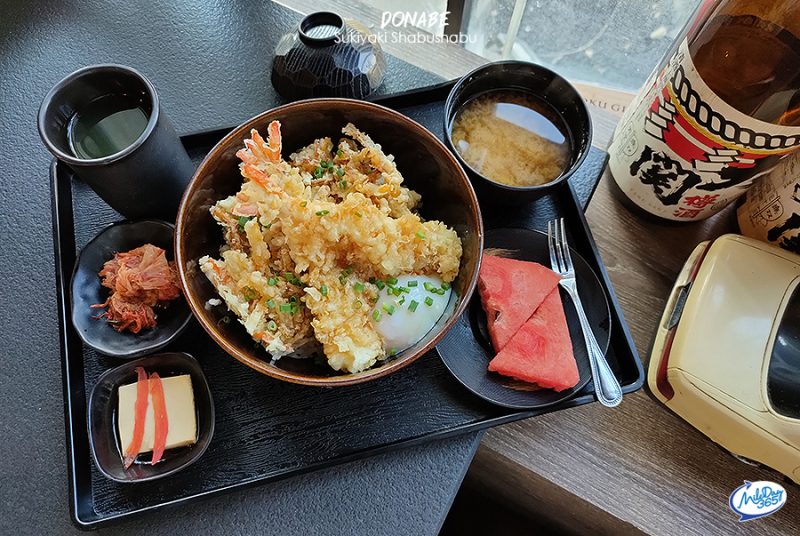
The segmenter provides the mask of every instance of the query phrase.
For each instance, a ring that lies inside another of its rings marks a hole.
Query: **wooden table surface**
[[[789,501],[776,515],[742,524],[728,507],[728,495],[745,480],[782,480],[778,474],[741,463],[657,402],[644,389],[626,397],[620,407],[610,410],[594,403],[494,428],[486,433],[466,480],[468,485],[479,487],[485,492],[544,523],[574,534],[727,535],[731,534],[800,535],[800,487],[787,483]],[[587,217],[645,367],[649,359],[649,351],[667,296],[681,267],[697,243],[734,230],[733,214],[729,209],[705,222],[671,227],[646,222],[619,204],[610,194],[607,174],[601,181],[587,211]],[[387,52],[445,78],[456,78],[487,61],[455,45],[386,42],[382,45]],[[594,144],[605,149],[620,115],[607,111],[618,110],[632,95],[576,83],[589,102],[594,124]],[[325,8],[379,28],[380,12],[354,1],[328,0]],[[287,5],[305,14],[319,8],[313,0],[282,0]]]

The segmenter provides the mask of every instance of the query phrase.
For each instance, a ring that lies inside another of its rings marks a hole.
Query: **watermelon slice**
[[[537,263],[517,260],[484,254],[479,274],[478,288],[484,310],[487,316],[488,329],[495,352],[499,352],[522,326],[558,284],[560,278],[553,271]]]
[[[534,383],[541,387],[562,391],[575,386],[580,379],[559,291],[556,287],[545,299],[541,305],[489,364],[489,370],[524,381]]]

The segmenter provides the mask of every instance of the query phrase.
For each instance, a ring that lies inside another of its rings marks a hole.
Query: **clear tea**
[[[94,100],[72,117],[67,127],[67,135],[70,148],[76,157],[86,159],[102,158],[120,152],[134,143],[145,130],[149,119],[149,114],[142,106],[140,98],[124,95],[114,94],[104,96]]]

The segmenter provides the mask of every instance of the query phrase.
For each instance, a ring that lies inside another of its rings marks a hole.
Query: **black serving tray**
[[[543,410],[522,412],[495,407],[472,394],[450,375],[435,350],[393,375],[355,386],[328,389],[284,383],[256,373],[219,349],[195,321],[166,351],[188,352],[198,359],[208,379],[216,406],[216,431],[208,450],[191,469],[158,481],[133,485],[118,484],[103,477],[91,461],[87,430],[87,398],[99,375],[120,361],[99,355],[81,343],[69,320],[69,283],[78,250],[105,226],[121,219],[65,166],[54,161],[51,170],[53,224],[72,520],[86,530],[160,507],[314,470],[379,453],[592,402],[594,389],[591,383],[570,401]],[[611,342],[607,357],[626,394],[641,388],[645,374],[583,213],[601,174],[608,155],[594,147],[578,173],[553,193],[521,209],[483,207],[486,228],[505,227],[544,228],[548,219],[563,216],[568,223],[572,244],[596,271],[608,295],[612,320]],[[441,138],[443,134],[443,106],[452,82],[376,100],[415,119]],[[183,142],[197,163],[229,129],[222,129],[185,136]]]

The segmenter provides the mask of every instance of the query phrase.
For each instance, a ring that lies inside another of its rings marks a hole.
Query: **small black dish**
[[[439,344],[437,350],[446,366],[456,379],[476,395],[490,402],[503,407],[524,410],[543,408],[569,399],[579,392],[591,380],[591,370],[577,312],[569,296],[561,289],[561,295],[580,377],[578,384],[573,388],[559,392],[549,389],[538,389],[531,385],[487,371],[488,364],[495,354],[492,348],[487,328],[486,317],[477,291],[473,296],[467,310]],[[606,352],[610,342],[611,321],[608,302],[601,283],[589,265],[575,250],[571,249],[576,275],[578,290],[590,324],[601,348]],[[537,262],[549,268],[549,253],[547,235],[539,231],[524,229],[493,229],[485,233],[485,249],[496,248],[509,250],[514,259]]]
[[[500,61],[481,66],[461,78],[452,88],[445,103],[444,124],[445,141],[448,147],[456,156],[467,172],[481,200],[503,205],[517,205],[531,202],[548,193],[556,186],[569,179],[585,159],[591,146],[592,130],[590,115],[582,97],[567,80],[545,67],[523,61]],[[547,104],[553,113],[553,119],[559,119],[570,141],[570,161],[564,172],[552,181],[538,186],[512,186],[497,182],[473,169],[463,158],[452,142],[453,122],[464,105],[483,94],[504,90],[513,90],[527,93]]]
[[[364,99],[382,84],[386,70],[386,61],[379,43],[366,27],[354,20],[345,21],[339,15],[329,12],[316,12],[305,17],[300,23],[298,29],[283,36],[277,45],[273,62],[271,79],[274,88],[282,96],[290,100],[324,97],[342,97]]]
[[[158,354],[128,362],[107,371],[100,376],[89,398],[88,427],[92,456],[100,472],[109,479],[122,483],[134,483],[150,481],[170,475],[197,461],[206,450],[213,436],[215,425],[215,409],[210,389],[199,362],[187,353],[177,353]],[[118,387],[138,381],[135,367],[143,367],[147,373],[157,372],[163,378],[185,374],[191,375],[197,423],[197,441],[194,445],[166,450],[163,459],[155,465],[150,464],[151,453],[142,454],[127,471],[123,466],[117,423]]]
[[[115,253],[128,251],[145,244],[150,243],[165,250],[169,260],[174,260],[174,225],[158,220],[144,220],[137,222],[118,222],[105,228],[81,250],[74,269],[71,283],[72,323],[80,337],[86,345],[105,355],[120,358],[134,358],[151,353],[165,346],[178,337],[188,325],[192,317],[191,312],[184,298],[180,297],[157,311],[157,327],[135,334],[128,332],[119,332],[103,319],[94,318],[104,310],[90,307],[106,301],[109,290],[102,286],[98,275],[104,263],[112,258]]]

